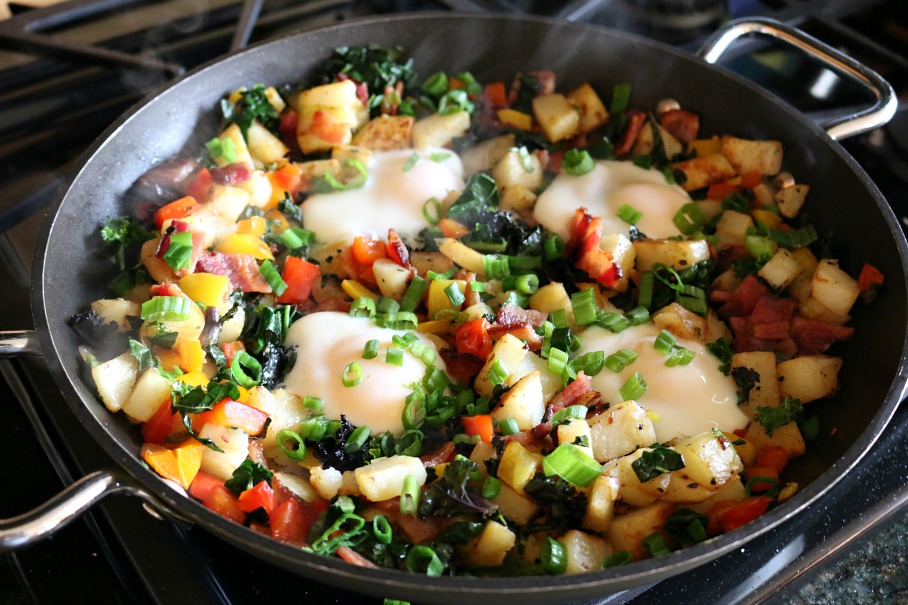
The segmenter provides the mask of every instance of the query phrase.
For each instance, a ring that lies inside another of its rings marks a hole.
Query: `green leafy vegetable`
[[[799,422],[803,419],[804,413],[803,407],[799,399],[789,397],[785,397],[779,406],[775,407],[762,406],[758,406],[753,420],[761,424],[768,437],[771,436],[774,431],[788,424],[793,421]]]
[[[684,468],[685,464],[682,455],[676,451],[661,445],[656,444],[650,449],[644,451],[640,458],[632,462],[631,466],[641,483],[657,477],[661,474]]]
[[[731,364],[733,353],[731,346],[731,340],[726,337],[721,337],[714,342],[708,343],[706,347],[708,351],[718,359],[721,363],[719,369],[727,376],[731,370]]]
[[[247,458],[233,472],[231,478],[225,481],[225,485],[234,495],[238,496],[244,491],[253,487],[261,481],[265,481],[270,485],[272,485],[273,472],[261,465]]]
[[[130,217],[121,217],[108,220],[102,228],[101,233],[102,240],[108,245],[108,251],[115,260],[121,270],[125,269],[125,257],[127,249],[136,244],[141,244],[154,237],[154,234],[145,229]]]
[[[235,106],[227,102],[221,104],[226,119],[238,125],[246,139],[249,128],[255,120],[259,121],[264,127],[276,135],[279,135],[280,116],[269,100],[264,86],[258,83],[250,89],[242,92]]]

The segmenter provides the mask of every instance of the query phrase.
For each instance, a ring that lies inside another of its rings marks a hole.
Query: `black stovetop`
[[[6,557],[0,565],[0,602],[223,603],[265,602],[374,603],[382,602],[294,576],[220,541],[199,528],[186,528],[152,518],[135,499],[113,498],[48,541]],[[169,78],[170,74],[140,69],[100,67],[92,61],[7,52],[11,42],[0,40],[0,245],[0,284],[0,328],[29,328],[32,324],[28,309],[30,259],[42,219],[41,212],[73,157],[147,89]],[[869,456],[830,493],[792,520],[737,550],[689,573],[638,590],[603,596],[594,603],[749,603],[788,595],[811,575],[799,571],[812,569],[850,549],[855,529],[880,520],[903,496],[908,477],[908,423],[904,404]],[[8,389],[1,408],[9,436],[0,445],[0,480],[0,518],[7,518],[39,504],[78,476],[115,465],[75,419],[40,360],[0,361],[0,377]],[[104,47],[132,53],[153,47],[157,59],[189,68],[227,51],[241,8],[229,0],[139,2],[114,12],[113,21],[98,25],[84,17],[85,5],[121,6],[126,1],[74,2],[83,13],[75,26],[48,29],[53,37],[89,41],[105,37]],[[903,0],[734,0],[728,3],[731,16],[763,14],[789,20],[855,54],[886,75],[903,95],[908,89],[908,29],[888,26],[908,23]],[[369,14],[427,9],[529,12],[634,30],[694,49],[705,31],[669,32],[632,22],[620,9],[621,1],[577,0],[561,3],[526,0],[375,0],[370,2],[327,0],[298,3],[276,0],[267,3],[252,40],[269,38],[298,27],[310,27]],[[908,214],[907,113],[902,111],[891,126],[845,144],[883,191],[900,217]],[[745,56],[731,67],[763,82],[808,112],[821,113],[856,101],[846,86],[831,95],[812,95]],[[170,24],[150,27],[136,23],[169,11],[178,14]],[[211,8],[204,19],[185,13],[189,4]],[[31,15],[57,15],[56,8]]]

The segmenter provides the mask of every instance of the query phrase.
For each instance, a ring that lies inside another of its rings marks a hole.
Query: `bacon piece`
[[[614,261],[612,255],[600,248],[602,225],[601,218],[589,215],[585,208],[581,207],[576,210],[570,226],[571,237],[567,245],[570,258],[573,258],[576,267],[588,273],[591,278],[608,287],[614,286],[622,276],[620,268]]]
[[[768,292],[767,287],[760,282],[755,276],[750,275],[743,279],[736,289],[732,293],[729,299],[719,310],[720,315],[724,317],[746,315],[750,315],[753,311],[759,299]]]
[[[339,546],[336,551],[337,556],[343,560],[354,565],[365,568],[376,569],[380,567],[371,561],[347,546]]]
[[[271,293],[271,288],[260,272],[256,259],[251,255],[232,253],[208,252],[199,258],[196,271],[228,276],[232,288],[238,288],[245,292]]]
[[[591,386],[591,378],[582,371],[577,374],[577,378],[561,391],[553,396],[549,403],[550,413],[554,413],[566,407],[573,405],[582,397],[587,393],[592,391]]]
[[[529,71],[525,75],[534,77],[537,82],[537,95],[541,95],[554,93],[556,84],[556,75],[554,71],[546,70]],[[522,73],[516,73],[511,85],[507,101],[508,105],[513,105],[517,100],[521,86],[521,79]]]
[[[530,309],[524,309],[512,303],[507,303],[501,307],[497,315],[496,322],[504,326],[523,325],[527,324],[535,327],[542,326],[546,320],[547,314],[542,312]]]
[[[388,241],[386,245],[386,253],[388,257],[397,264],[405,268],[413,270],[412,266],[409,259],[409,251],[406,245],[394,229],[389,229],[388,234]]]
[[[849,339],[855,331],[852,327],[830,324],[822,321],[796,317],[791,324],[791,336],[797,344],[798,354],[805,355],[819,354],[825,352],[834,342]]]
[[[628,127],[622,140],[616,147],[614,152],[616,156],[621,156],[630,152],[636,141],[642,127],[647,117],[645,113],[635,110],[629,110],[627,113],[629,120]]]
[[[755,305],[751,316],[754,325],[782,323],[788,324],[791,320],[797,307],[797,300],[790,298],[783,298],[768,294],[759,297]]]
[[[675,138],[685,146],[696,138],[699,130],[699,119],[698,115],[686,110],[680,109],[666,111],[660,118],[660,125],[664,128]]]
[[[283,114],[279,127],[282,142],[293,152],[297,153],[301,153],[296,133],[299,117],[295,110],[287,109]]]
[[[251,177],[251,171],[249,167],[244,164],[238,163],[233,163],[221,168],[213,168],[210,170],[212,179],[214,183],[226,186],[231,186],[243,183]]]
[[[315,312],[332,311],[338,311],[348,313],[351,306],[351,301],[347,301],[339,298],[327,298],[318,302],[314,310]]]
[[[470,354],[460,354],[456,350],[449,348],[444,348],[438,351],[445,362],[447,374],[457,382],[463,384],[467,384],[483,367],[485,360]]]

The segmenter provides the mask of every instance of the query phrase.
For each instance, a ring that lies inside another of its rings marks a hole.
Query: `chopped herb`
[[[723,374],[728,375],[731,370],[731,364],[733,353],[731,346],[731,340],[726,337],[722,337],[714,342],[708,343],[706,347],[708,351],[718,359],[721,363],[719,369]]]
[[[225,481],[225,485],[234,495],[238,496],[244,491],[253,487],[260,482],[264,481],[272,485],[273,472],[261,465],[247,458],[233,472],[231,478]]]
[[[615,552],[606,558],[603,563],[603,568],[609,568],[629,564],[633,561],[630,551],[625,550]]]
[[[258,120],[263,126],[274,134],[279,135],[280,116],[268,98],[265,87],[258,83],[250,89],[240,93],[240,97],[232,111],[224,117],[239,126],[244,136],[248,139],[248,130],[254,121]]]
[[[774,431],[788,424],[793,421],[798,422],[802,420],[804,415],[803,407],[799,399],[789,397],[785,397],[779,406],[775,407],[762,406],[758,406],[753,419],[761,425],[768,436],[771,436]]]
[[[663,537],[659,532],[655,532],[643,538],[642,542],[653,557],[662,556],[671,553],[665,542]]]
[[[101,229],[101,237],[108,247],[108,251],[115,260],[121,270],[125,269],[125,254],[127,249],[134,245],[143,243],[154,237],[154,234],[145,229],[130,217],[121,217],[108,220]]]
[[[743,402],[747,400],[750,392],[760,380],[760,374],[752,368],[744,367],[736,367],[731,370],[731,374],[737,385],[739,390],[739,400]]]
[[[653,479],[661,474],[684,468],[685,464],[682,455],[676,451],[658,444],[644,451],[642,455],[636,460],[631,465],[634,471],[641,483]]]
[[[710,518],[686,508],[681,508],[670,516],[666,522],[664,528],[674,542],[681,546],[689,546],[703,541],[708,538],[706,530]]]

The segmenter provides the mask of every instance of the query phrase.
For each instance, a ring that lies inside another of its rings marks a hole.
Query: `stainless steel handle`
[[[30,331],[22,330],[20,331],[0,331],[0,358],[26,356],[41,356],[39,339],[36,331]]]
[[[40,506],[26,513],[10,519],[0,520],[0,554],[25,547],[51,535],[77,518],[106,496],[123,493],[141,498],[151,508],[151,512],[157,517],[179,522],[186,522],[150,494],[133,482],[128,476],[112,471],[97,471],[80,479]]]
[[[832,139],[839,140],[866,132],[886,124],[895,115],[898,101],[892,86],[877,73],[836,49],[793,27],[771,19],[751,18],[731,21],[713,35],[698,52],[698,56],[710,63],[716,63],[732,44],[743,35],[761,34],[786,43],[800,50],[834,70],[868,89],[876,99],[872,106],[862,111],[829,120],[821,124]]]

